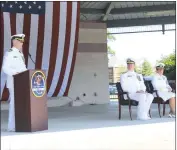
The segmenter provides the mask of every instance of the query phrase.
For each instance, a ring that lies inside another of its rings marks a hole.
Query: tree
[[[123,65],[120,65],[119,68],[119,74],[122,74],[126,72],[127,71],[127,67]]]
[[[113,35],[108,32],[107,35],[107,46],[108,54],[115,56],[113,55],[115,55],[115,51],[111,49],[110,45],[109,47],[109,42],[114,42],[116,39]]]
[[[174,52],[166,56],[162,56],[161,60],[157,61],[160,62],[161,62],[165,64],[165,66],[164,75],[167,76],[168,79],[171,80],[176,80],[176,60],[175,49]]]
[[[142,65],[142,75],[144,76],[148,76],[152,74],[153,72],[153,70],[151,64],[146,60],[145,59]]]
[[[140,73],[138,74],[142,74],[142,68],[141,67],[136,65],[135,68],[135,72]]]

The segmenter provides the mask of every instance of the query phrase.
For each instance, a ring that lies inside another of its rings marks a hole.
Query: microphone
[[[30,53],[28,53],[28,57],[29,56],[31,60],[34,64],[35,66],[35,63],[33,59],[32,58]]]

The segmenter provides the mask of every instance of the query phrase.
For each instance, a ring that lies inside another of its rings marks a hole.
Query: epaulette
[[[10,49],[9,48],[8,52],[12,52],[14,50]]]

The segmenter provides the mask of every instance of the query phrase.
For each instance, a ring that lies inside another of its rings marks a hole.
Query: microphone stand
[[[31,60],[34,64],[35,66],[35,63],[33,59],[32,58],[30,53],[28,53],[28,57],[29,56]]]

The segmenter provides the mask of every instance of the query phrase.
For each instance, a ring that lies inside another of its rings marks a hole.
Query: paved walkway
[[[151,150],[175,150],[175,119],[167,118],[168,117],[159,118],[156,107],[158,106],[154,105],[152,107],[152,115],[153,119],[148,121],[140,121],[136,120],[130,121],[127,107],[123,108],[122,120],[118,120],[117,106],[116,102],[113,102],[109,105],[101,105],[74,107],[61,107],[49,108],[49,130],[40,132],[32,133],[13,133],[5,132],[4,130],[7,125],[7,111],[2,111],[1,114],[1,149],[4,150]],[[136,119],[136,107],[133,110],[133,118]]]

